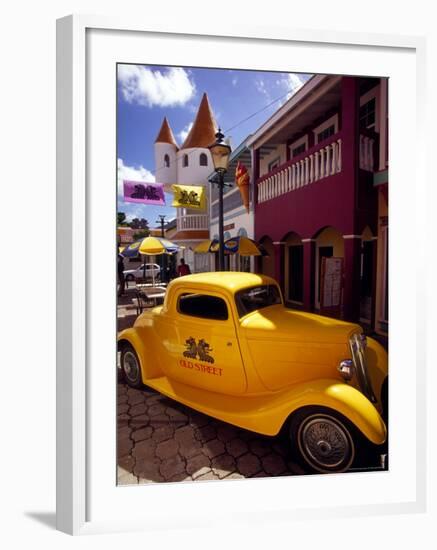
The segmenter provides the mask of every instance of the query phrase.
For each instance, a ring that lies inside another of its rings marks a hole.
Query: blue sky
[[[149,182],[154,180],[154,142],[166,115],[179,145],[184,140],[194,119],[203,93],[207,93],[217,122],[226,136],[231,138],[231,146],[235,149],[248,134],[252,133],[295,92],[311,76],[302,74],[215,69],[118,64],[117,123],[118,186],[118,211],[125,212],[128,218],[143,217],[147,219],[150,227],[155,227],[159,214],[165,214],[168,220],[175,217],[175,210],[170,206],[161,207],[124,203],[121,188],[123,178]],[[171,206],[171,195],[166,195],[166,203]]]

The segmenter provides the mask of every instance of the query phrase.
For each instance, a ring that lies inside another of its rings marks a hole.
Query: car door
[[[246,377],[237,337],[232,311],[226,298],[218,293],[185,289],[179,291],[173,304],[175,310],[166,323],[165,316],[161,316],[160,328],[156,327],[161,333],[160,337],[167,339],[166,346],[167,358],[162,367],[169,378],[197,387],[216,392],[237,395],[245,392],[247,385]]]

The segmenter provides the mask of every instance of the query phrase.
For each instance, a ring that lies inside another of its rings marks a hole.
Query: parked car
[[[385,349],[376,341],[363,335],[361,327],[355,324],[314,314],[285,308],[279,285],[270,277],[248,273],[223,272],[194,274],[175,279],[169,284],[163,305],[139,315],[133,327],[120,332],[118,345],[121,352],[121,367],[127,383],[138,389],[144,384],[185,405],[226,422],[265,435],[285,434],[292,450],[307,470],[319,472],[342,472],[350,468],[362,443],[379,450],[388,437],[383,415],[387,402],[388,359]]]
[[[159,275],[160,275],[161,269],[159,265],[154,263],[146,263],[141,265],[135,269],[124,270],[125,281],[132,281],[138,278],[144,278],[144,266],[145,264],[145,273],[146,279],[154,279],[152,278],[158,279]]]

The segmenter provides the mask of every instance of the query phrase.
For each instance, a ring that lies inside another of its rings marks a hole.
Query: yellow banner
[[[174,195],[172,206],[175,207],[180,207],[192,209],[205,210],[206,206],[206,198],[204,186],[189,186],[172,184],[172,188]]]

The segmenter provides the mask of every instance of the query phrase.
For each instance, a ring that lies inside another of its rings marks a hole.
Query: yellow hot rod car
[[[282,432],[290,439],[293,451],[306,467],[315,472],[339,472],[348,470],[353,463],[360,441],[379,446],[385,443],[387,435],[383,418],[387,400],[388,359],[384,348],[374,340],[364,336],[358,325],[318,315],[288,309],[284,306],[280,288],[271,277],[247,273],[215,272],[184,276],[174,280],[169,284],[163,305],[141,314],[133,326],[119,333],[118,345],[121,356],[121,368],[128,384],[136,388],[146,385],[177,401],[218,419],[258,433],[272,436]]]

